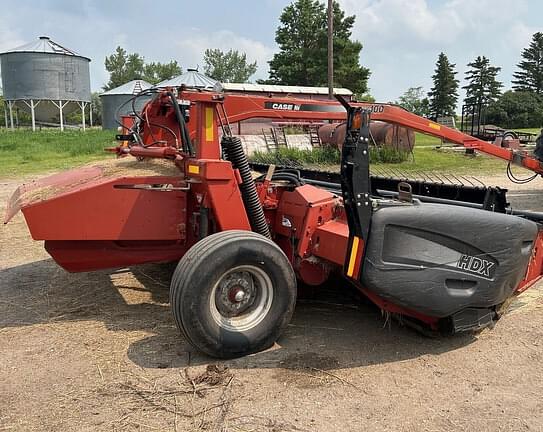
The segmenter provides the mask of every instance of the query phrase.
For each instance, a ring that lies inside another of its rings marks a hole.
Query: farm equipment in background
[[[415,135],[414,131],[394,124],[380,121],[372,121],[370,124],[370,134],[371,144],[377,147],[388,147],[397,150],[407,152],[411,152],[415,145]],[[345,140],[346,130],[346,122],[334,123],[325,124],[318,129],[318,133],[321,143],[335,147],[340,149]]]
[[[295,308],[297,280],[313,286],[325,283],[331,273],[339,273],[385,312],[401,316],[403,321],[440,334],[480,329],[492,324],[500,316],[500,309],[509,297],[524,290],[541,278],[543,236],[540,226],[543,214],[511,210],[506,199],[506,191],[500,188],[437,183],[369,175],[370,119],[380,120],[431,135],[500,158],[533,171],[535,177],[543,172],[542,164],[530,154],[496,146],[414,115],[394,105],[311,100],[222,94],[181,88],[158,92],[116,138],[123,143],[112,150],[120,157],[133,157],[132,170],[118,171],[98,166],[76,169],[21,186],[9,200],[5,222],[21,209],[34,240],[45,240],[45,247],[54,260],[68,271],[85,271],[155,262],[179,261],[171,282],[170,301],[175,322],[191,345],[212,356],[225,358],[254,353],[272,345],[287,325]],[[240,140],[231,134],[230,124],[257,117],[277,120],[346,121],[339,174],[249,164]],[[157,168],[156,173],[145,171],[150,164]],[[254,170],[262,173],[254,179]]]
[[[516,130],[507,130],[493,125],[487,124],[486,113],[489,105],[478,101],[478,103],[464,104],[462,108],[461,123],[460,130],[465,133],[482,140],[490,142],[501,147],[512,148],[517,150],[525,146],[534,144],[537,135],[529,132]]]

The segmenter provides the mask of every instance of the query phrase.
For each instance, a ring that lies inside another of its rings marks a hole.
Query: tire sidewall
[[[205,261],[193,269],[189,287],[182,292],[179,305],[185,333],[193,344],[206,353],[223,357],[232,357],[259,351],[272,345],[289,322],[293,313],[296,294],[294,273],[287,258],[276,245],[263,238],[250,237],[245,239],[229,239],[210,252]],[[213,288],[224,274],[236,267],[250,264],[264,271],[270,279],[273,290],[271,305],[264,318],[254,327],[242,332],[234,332],[223,328],[217,324],[210,311],[210,297],[213,293]]]

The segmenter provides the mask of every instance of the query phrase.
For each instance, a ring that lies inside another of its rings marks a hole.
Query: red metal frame
[[[53,176],[30,185],[22,185],[11,198],[6,214],[6,222],[21,208],[34,239],[46,241],[46,248],[56,261],[69,271],[81,271],[159,261],[178,260],[200,237],[205,215],[209,213],[208,232],[236,229],[251,230],[239,189],[240,176],[230,163],[221,159],[219,127],[256,117],[283,120],[345,120],[346,112],[338,102],[289,98],[219,94],[209,92],[179,91],[178,99],[190,101],[189,135],[195,146],[195,156],[182,152],[182,137],[171,102],[164,92],[146,105],[142,113],[143,142],[145,146],[118,146],[117,154],[170,159],[179,169],[179,177],[130,177],[108,178],[97,168],[79,169]],[[360,271],[364,245],[358,238],[350,237],[341,199],[326,190],[308,185],[301,186],[292,191],[279,184],[265,182],[259,185],[259,195],[275,240],[284,250],[300,278],[310,284],[322,284],[333,268],[342,268],[347,261],[347,275],[356,280]],[[527,154],[491,144],[417,116],[394,105],[359,103],[355,105],[372,111],[372,119],[395,123],[515,163],[538,173],[543,173],[542,163]],[[543,235],[540,231],[526,276],[516,291],[521,292],[540,278],[543,271]],[[436,328],[438,319],[425,316],[390,303],[359,286],[367,296],[384,310],[411,316]],[[47,200],[31,200],[32,191],[44,187],[51,187],[56,191]],[[146,189],[132,187],[147,185]]]
[[[543,175],[543,164],[536,159],[524,153],[508,148],[499,147],[489,142],[479,139],[411,113],[396,105],[377,103],[351,103],[351,105],[364,108],[371,111],[372,120],[377,120],[395,124],[401,126],[442,139],[446,141],[485,153],[516,164]],[[257,117],[284,120],[345,120],[346,116],[345,112],[336,101],[320,101],[291,98],[269,98],[260,96],[228,95],[224,103],[230,122],[237,122]],[[271,104],[275,104],[276,108],[266,108]]]

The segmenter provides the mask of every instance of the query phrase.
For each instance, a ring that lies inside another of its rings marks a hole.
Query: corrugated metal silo
[[[136,95],[152,87],[151,84],[143,80],[134,80],[101,94],[100,96],[102,103],[102,129],[115,129],[119,126],[120,116],[129,114],[133,112],[133,107],[138,113],[142,109],[144,105],[153,95],[145,95],[134,99],[134,108],[130,100]]]
[[[4,98],[10,112],[17,107],[32,114],[33,127],[36,121],[49,122],[59,122],[63,128],[65,116],[79,108],[84,113],[91,100],[89,67],[90,59],[60,45],[46,36],[42,36],[38,40],[7,51],[0,54],[0,60]]]

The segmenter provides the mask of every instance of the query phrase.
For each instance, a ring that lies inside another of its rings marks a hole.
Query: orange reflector
[[[212,108],[205,108],[205,137],[206,141],[213,141],[214,137],[214,109]]]
[[[359,244],[359,238],[355,236],[353,239],[350,257],[347,272],[347,276],[351,277],[353,276],[356,260]]]
[[[352,123],[352,128],[354,129],[358,129],[361,127],[362,117],[361,112],[358,112],[354,114],[354,115]]]
[[[191,174],[199,174],[200,170],[200,167],[196,165],[188,165],[188,172]]]

